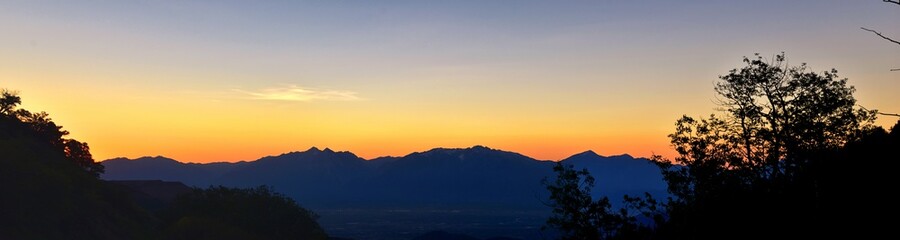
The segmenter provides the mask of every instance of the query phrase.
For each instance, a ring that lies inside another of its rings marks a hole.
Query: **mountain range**
[[[185,163],[159,156],[133,159],[117,158],[103,161],[106,171],[101,178],[108,180],[150,180],[179,181],[191,186],[204,187],[211,185],[242,187],[268,185],[312,209],[361,208],[407,208],[411,207],[434,208],[542,209],[548,194],[541,183],[542,179],[553,176],[552,168],[555,162],[538,160],[521,154],[478,146],[467,148],[437,148],[400,157],[383,157],[367,160],[350,152],[311,148],[305,151],[265,157],[252,161],[229,163]],[[623,194],[640,195],[646,192],[659,196],[665,194],[666,185],[658,168],[647,159],[633,157],[629,155],[601,156],[589,150],[561,160],[562,164],[572,164],[577,169],[586,168],[596,179],[593,195],[608,196],[616,203]]]

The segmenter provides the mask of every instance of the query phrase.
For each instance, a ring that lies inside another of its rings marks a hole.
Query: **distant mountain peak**
[[[582,152],[571,156],[565,159],[635,159],[634,157],[626,153],[617,155],[605,156],[598,154],[592,150],[589,150]]]
[[[572,160],[586,161],[601,160],[630,160],[637,159],[632,156],[628,154],[624,154],[607,156],[600,155],[593,151],[589,150],[588,151],[582,152],[571,156],[561,161]]]
[[[496,149],[492,149],[481,145],[476,145],[471,147],[465,148],[450,148],[440,147],[431,149],[427,151],[421,152],[417,152],[410,154],[437,154],[435,153],[444,154],[463,154],[469,152],[504,152]]]
[[[323,149],[320,149],[314,146],[309,149],[303,152],[299,152],[302,153],[325,153],[329,154],[334,153],[339,153],[327,147]]]
[[[574,155],[570,157],[582,156],[589,157],[603,157],[592,150],[588,150]]]
[[[488,147],[481,145],[476,145],[472,147],[469,149],[476,150],[495,150]]]
[[[175,162],[182,163],[170,158],[164,156],[158,155],[156,156],[143,156],[138,158],[132,159],[127,158],[123,158],[109,159],[112,160],[118,160],[137,161],[146,161],[167,162]]]
[[[523,162],[535,161],[534,159],[518,153],[495,149],[480,145],[464,148],[435,148],[422,152],[415,152],[401,158],[406,159],[414,159],[430,161],[479,162],[483,162],[488,163],[492,162],[496,163]]]

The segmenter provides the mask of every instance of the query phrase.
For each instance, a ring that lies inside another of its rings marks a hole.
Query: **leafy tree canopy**
[[[627,210],[610,211],[606,198],[594,202],[589,194],[593,181],[588,172],[556,166],[557,178],[555,182],[546,182],[555,215],[548,220],[548,226],[559,228],[564,239],[636,238],[643,239],[749,239],[820,237],[835,231],[857,234],[867,232],[846,223],[852,219],[874,219],[865,212],[887,212],[895,204],[861,190],[872,186],[876,191],[890,189],[896,185],[894,161],[888,161],[900,147],[900,122],[889,132],[872,124],[877,112],[858,107],[853,96],[855,89],[834,71],[810,72],[805,64],[789,65],[783,52],[768,60],[758,56],[743,59],[744,66],[719,77],[714,89],[718,95],[721,111],[706,118],[684,116],[676,121],[675,130],[669,137],[678,155],[673,159],[666,159],[656,155],[653,159],[663,172],[671,197],[664,203],[658,203],[650,195],[643,198],[624,197],[629,208],[642,212],[646,218],[654,220],[652,227],[637,224]],[[875,203],[876,209],[859,209]]]
[[[859,156],[840,155],[848,144],[858,142],[877,129],[872,125],[877,113],[858,107],[853,96],[855,89],[847,84],[847,79],[840,78],[834,69],[820,73],[808,71],[805,64],[791,66],[783,53],[767,60],[757,54],[754,58],[744,58],[743,68],[730,70],[714,87],[719,96],[721,114],[702,119],[685,116],[676,121],[675,132],[669,136],[678,156],[672,161],[659,157],[655,158],[674,197],[667,205],[669,220],[658,230],[673,238],[719,238],[743,232],[742,238],[770,237],[774,235],[785,237],[802,237],[822,231],[829,217],[825,209],[829,203],[836,203],[825,197],[827,192],[834,190],[831,179],[847,176],[836,166],[841,165],[848,167],[859,164]],[[845,204],[835,208],[851,208]]]

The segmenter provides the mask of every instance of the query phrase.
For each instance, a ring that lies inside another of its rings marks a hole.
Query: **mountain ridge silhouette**
[[[180,181],[193,186],[205,187],[211,185],[242,187],[269,185],[293,198],[305,206],[317,208],[368,207],[499,207],[534,209],[544,208],[542,198],[547,196],[540,180],[552,176],[554,161],[538,160],[519,153],[477,145],[469,148],[435,148],[398,157],[388,156],[366,160],[348,151],[335,151],[329,148],[312,147],[305,151],[295,151],[244,162],[228,163],[181,163],[176,160],[159,156],[133,159],[118,158],[102,161],[108,171],[101,177],[110,180],[151,180]],[[607,195],[618,200],[622,194],[637,195],[647,192],[665,195],[665,185],[658,169],[645,158],[635,158],[628,154],[603,156],[589,150],[561,160],[564,164],[573,164],[577,169],[586,168],[596,177],[597,183],[594,194],[599,196]]]

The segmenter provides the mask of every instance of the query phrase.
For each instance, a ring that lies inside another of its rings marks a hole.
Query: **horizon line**
[[[391,156],[389,155],[370,158],[364,158],[349,150],[341,150],[337,151],[327,147],[320,149],[316,146],[312,146],[306,150],[298,151],[290,151],[272,155],[267,155],[251,160],[223,161],[197,162],[183,161],[162,155],[145,155],[133,158],[122,156],[99,160],[94,160],[101,163],[106,161],[120,159],[135,160],[143,158],[164,158],[173,160],[180,163],[191,164],[233,163],[248,162],[254,162],[269,157],[276,157],[293,153],[304,153],[315,149],[322,152],[329,150],[336,153],[345,152],[350,153],[366,161],[370,161],[375,159],[388,157],[397,158],[402,158],[417,153],[422,153],[439,149],[456,150],[460,150],[471,149],[480,147],[498,151],[514,153],[527,157],[536,161],[544,161],[557,162],[562,161],[577,155],[590,152],[598,156],[606,158],[624,156],[628,156],[637,159],[650,159],[650,157],[637,156],[627,153],[608,155],[602,155],[597,153],[592,149],[590,149],[572,154],[562,159],[538,159],[519,152],[505,150],[497,148],[493,148],[482,145],[475,145],[463,148],[459,147],[455,148],[451,147],[435,147],[422,151],[414,151],[401,156]]]

